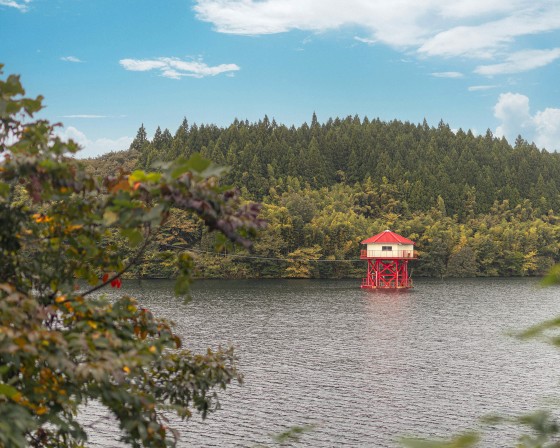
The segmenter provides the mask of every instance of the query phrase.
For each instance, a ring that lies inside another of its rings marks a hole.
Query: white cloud
[[[556,108],[547,108],[543,111],[539,111],[535,114],[531,116],[529,101],[528,97],[521,94],[508,92],[501,94],[494,108],[494,116],[499,119],[501,124],[497,128],[495,134],[499,137],[504,136],[512,143],[519,134],[529,141],[534,141],[537,146],[545,148],[549,150],[560,151],[560,109]]]
[[[296,30],[322,32],[347,27],[361,28],[366,34],[353,39],[370,45],[380,43],[401,49],[416,51],[421,56],[479,58],[500,60],[515,51],[515,40],[522,37],[560,30],[560,2],[556,0],[422,0],[379,0],[375,1],[353,0],[237,0],[195,0],[194,10],[199,19],[213,24],[218,32],[235,34],[252,35],[281,33]],[[534,64],[535,68],[543,65]]]
[[[133,138],[125,136],[115,139],[102,138],[95,140],[91,140],[82,132],[76,128],[70,126],[56,132],[58,136],[64,140],[72,139],[83,149],[77,153],[77,158],[82,158],[95,157],[108,152],[128,149],[128,148],[133,140]]]
[[[528,2],[516,0],[494,0],[490,1],[486,0],[461,0],[457,1],[443,1],[437,2],[442,10],[442,16],[451,19],[465,19],[475,17],[488,16],[507,13],[519,8]]]
[[[496,85],[473,85],[475,86],[470,86],[468,87],[468,91],[481,91],[493,89],[497,87]]]
[[[162,57],[154,59],[148,60],[127,59],[123,59],[118,62],[127,70],[134,71],[141,71],[160,70],[161,76],[173,79],[179,79],[186,76],[191,77],[200,78],[208,76],[215,76],[224,73],[230,73],[240,70],[240,67],[235,64],[222,64],[215,66],[210,66],[200,61],[184,61],[178,58],[173,58]]]
[[[28,4],[32,1],[30,0],[0,0],[0,6],[3,6],[12,7],[21,11],[22,12],[26,12],[28,9]]]
[[[527,71],[545,66],[559,58],[560,58],[560,47],[548,50],[531,50],[516,52],[510,55],[506,58],[505,62],[496,64],[486,65],[481,65],[475,69],[475,73],[488,76],[504,74],[512,74]]]
[[[147,71],[155,69],[163,69],[167,66],[163,61],[155,60],[143,60],[127,59],[123,59],[118,62],[127,70],[134,71]]]
[[[440,78],[459,78],[463,77],[463,74],[459,72],[453,71],[450,71],[446,72],[436,72],[432,73],[432,76]]]
[[[543,111],[537,112],[533,119],[536,129],[536,135],[535,142],[538,146],[556,150],[560,150],[560,109],[554,108],[547,108]]]
[[[418,24],[432,9],[429,5],[434,0],[419,4],[411,0],[391,0],[368,2],[361,0],[347,0],[343,2],[336,0],[266,0],[262,1],[248,0],[197,0],[194,9],[199,19],[213,23],[218,32],[251,35],[279,33],[297,29],[318,32],[336,29],[345,26],[358,26],[365,29],[370,35],[358,39],[367,39],[367,43],[377,40],[396,45],[408,45],[416,43],[425,32]]]
[[[482,22],[476,25],[458,25],[440,32],[430,38],[419,48],[419,52],[428,56],[440,56],[449,57],[460,56],[472,58],[491,58],[500,53],[508,50],[517,37],[539,34],[560,29],[560,3],[554,3],[546,0],[534,1],[534,7],[530,6],[529,2],[518,10],[513,11],[506,16],[496,20]]]
[[[68,62],[79,63],[83,62],[83,61],[76,57],[72,56],[67,56],[59,58],[63,61]]]
[[[502,124],[497,128],[496,133],[499,137],[505,136],[511,140],[520,134],[525,134],[532,126],[529,105],[529,99],[526,95],[508,92],[500,95],[498,101],[494,107],[494,116],[500,120]]]
[[[373,45],[377,43],[378,41],[374,39],[361,37],[357,36],[354,36],[354,39],[357,41],[368,44],[369,45]]]
[[[60,118],[78,119],[94,119],[113,118],[124,118],[127,116],[125,115],[107,115],[87,114],[71,114],[67,115],[60,116],[62,117]]]
[[[64,118],[69,118],[88,119],[108,118],[109,118],[109,116],[103,115],[83,114],[75,114],[71,115],[65,115],[61,117]]]
[[[176,70],[172,69],[164,69],[162,72],[162,76],[165,77],[172,79],[181,79],[182,75],[181,73]]]

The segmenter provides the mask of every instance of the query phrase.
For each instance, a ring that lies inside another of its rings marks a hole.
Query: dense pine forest
[[[215,254],[215,239],[191,216],[175,214],[166,233],[149,251],[145,265],[135,274],[150,277],[165,277],[174,275],[164,261],[163,251],[188,248],[196,255],[199,276],[210,277],[342,277],[363,275],[364,263],[358,261],[361,240],[389,228],[415,241],[420,258],[414,264],[414,276],[513,276],[542,274],[560,259],[560,155],[542,150],[518,137],[513,146],[488,131],[482,137],[460,130],[454,131],[442,121],[437,127],[398,121],[388,122],[351,117],[331,119],[321,125],[314,114],[310,124],[288,127],[265,118],[255,123],[235,120],[229,127],[191,124],[185,119],[175,133],[158,128],[150,142],[145,128],[141,126],[129,150],[88,160],[89,169],[101,175],[111,174],[115,167],[148,169],[181,156],[187,157],[196,152],[218,164],[230,167],[223,181],[240,189],[245,200],[262,202],[262,215],[269,223],[250,254],[232,247],[219,247],[219,255]]]

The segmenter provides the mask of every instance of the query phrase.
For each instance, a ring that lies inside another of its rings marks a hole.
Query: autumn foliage
[[[96,293],[107,285],[120,288],[122,275],[141,262],[146,247],[166,225],[173,209],[200,218],[205,225],[237,243],[249,247],[251,237],[262,225],[257,204],[241,204],[237,191],[221,186],[218,179],[223,170],[197,155],[160,166],[158,172],[137,171],[103,179],[88,174],[72,156],[78,149],[75,143],[61,141],[54,133],[55,126],[33,117],[41,108],[42,97],[27,99],[18,76],[11,75],[0,82],[0,447],[47,447],[80,446],[87,441],[87,432],[77,420],[78,407],[96,399],[115,416],[122,430],[123,441],[132,445],[161,447],[175,444],[178,436],[166,423],[164,412],[188,419],[197,410],[204,417],[219,405],[214,390],[240,379],[232,350],[209,351],[199,356],[181,348],[181,341],[168,322],[159,319],[127,295],[111,303]],[[176,267],[177,293],[185,292],[190,281],[192,262],[190,253],[174,251],[166,256]],[[119,246],[125,240],[129,250],[124,253]]]

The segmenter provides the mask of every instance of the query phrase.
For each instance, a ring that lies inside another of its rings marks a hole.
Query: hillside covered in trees
[[[169,161],[198,152],[217,163],[231,167],[224,181],[241,189],[243,197],[263,203],[263,217],[270,222],[251,254],[224,252],[220,258],[212,254],[215,240],[190,216],[174,216],[166,237],[149,250],[150,261],[138,274],[148,276],[173,276],[158,259],[158,253],[165,248],[187,247],[198,254],[199,275],[210,277],[326,277],[361,276],[365,263],[355,262],[359,254],[359,241],[389,227],[415,241],[421,258],[414,264],[414,274],[429,276],[480,276],[539,275],[560,259],[560,156],[538,148],[519,137],[513,146],[488,131],[482,137],[461,130],[454,132],[443,121],[436,127],[397,121],[386,122],[357,117],[335,118],[321,125],[314,114],[310,125],[286,127],[266,118],[256,123],[235,120],[229,127],[190,124],[185,119],[175,133],[158,128],[150,141],[142,125],[128,151],[110,154],[88,161],[89,169],[103,175],[109,174],[117,167],[146,169],[155,163]]]

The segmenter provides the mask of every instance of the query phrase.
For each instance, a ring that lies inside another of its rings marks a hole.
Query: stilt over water
[[[368,266],[367,277],[363,279],[361,288],[368,289],[405,289],[412,288],[412,281],[409,274],[408,267],[409,260],[417,258],[414,249],[414,242],[389,230],[384,231],[361,242],[366,245],[366,249],[361,250],[360,258],[366,260]]]

